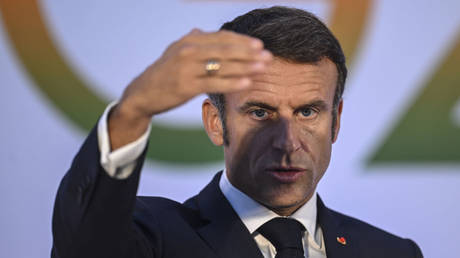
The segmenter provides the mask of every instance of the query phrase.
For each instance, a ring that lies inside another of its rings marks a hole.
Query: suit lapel
[[[222,258],[232,258],[236,257],[243,258],[263,258],[263,257],[254,239],[222,193],[218,185],[222,173],[220,171],[213,179],[192,201],[196,201],[201,217],[209,222],[197,229],[198,233],[217,255]],[[318,211],[317,220],[322,230],[326,249],[326,254],[328,258],[359,258],[359,244],[358,239],[346,231],[339,216],[325,206],[320,197],[318,195],[317,207]]]
[[[204,226],[198,228],[197,232],[221,258],[232,258],[236,257],[245,258],[263,258],[263,257],[254,239],[222,193],[218,185],[220,179],[221,171],[213,179],[195,198],[202,217],[210,222]]]
[[[322,230],[326,249],[326,254],[328,258],[355,258],[359,257],[358,248],[359,243],[358,238],[354,237],[342,227],[340,218],[334,214],[331,210],[326,207],[318,195],[317,203],[318,211],[318,222]]]

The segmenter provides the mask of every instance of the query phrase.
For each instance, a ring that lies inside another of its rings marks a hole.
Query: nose
[[[296,126],[293,122],[286,119],[280,119],[274,131],[273,140],[273,147],[287,153],[291,153],[297,151],[301,146],[301,144]]]

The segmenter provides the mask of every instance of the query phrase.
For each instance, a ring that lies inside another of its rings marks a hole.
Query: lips
[[[266,169],[266,171],[278,181],[282,183],[293,183],[297,181],[305,171],[307,170],[302,168],[293,166],[273,166]]]

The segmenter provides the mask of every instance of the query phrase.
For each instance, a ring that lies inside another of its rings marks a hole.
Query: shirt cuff
[[[108,116],[111,110],[119,102],[115,101],[108,105],[98,123],[98,142],[100,153],[100,161],[101,165],[107,173],[110,176],[117,179],[125,179],[131,175],[136,165],[136,160],[142,153],[146,147],[151,129],[151,125],[149,124],[148,128],[142,136],[134,141],[113,151],[111,151],[108,127]]]

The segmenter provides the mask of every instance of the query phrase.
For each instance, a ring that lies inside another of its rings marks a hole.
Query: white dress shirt
[[[255,201],[232,185],[228,179],[225,170],[221,177],[219,184],[221,190],[224,195],[238,215],[248,230],[253,236],[260,250],[265,258],[274,258],[276,254],[275,247],[264,237],[256,231],[262,225],[272,219],[280,216],[264,206]],[[325,246],[321,228],[316,224],[317,212],[317,196],[315,192],[310,200],[288,217],[295,219],[301,223],[306,229],[305,233],[302,239],[304,248],[305,257],[316,258],[326,258]]]
[[[138,139],[114,151],[111,152],[107,120],[110,109],[118,103],[113,101],[106,109],[99,121],[98,126],[98,142],[101,155],[100,160],[102,166],[110,176],[119,179],[126,179],[133,171],[136,163],[136,159],[141,155],[147,143],[151,127],[149,126],[146,132]],[[265,258],[274,258],[276,254],[275,248],[269,241],[256,231],[264,223],[276,217],[280,216],[258,203],[236,188],[229,182],[225,170],[220,180],[219,185],[222,192],[249,231],[253,236],[260,250]],[[316,191],[310,200],[289,217],[298,220],[306,229],[305,233],[302,239],[304,248],[305,257],[314,258],[326,258],[325,246],[321,228],[316,224],[317,207],[316,203],[317,199]]]
[[[98,143],[100,151],[100,163],[107,173],[112,177],[119,179],[126,179],[133,171],[136,163],[136,159],[140,156],[146,146],[151,127],[150,124],[146,132],[138,139],[114,151],[111,151],[108,127],[108,115],[110,111],[118,102],[114,101],[108,105],[100,119],[97,126],[98,136]]]

